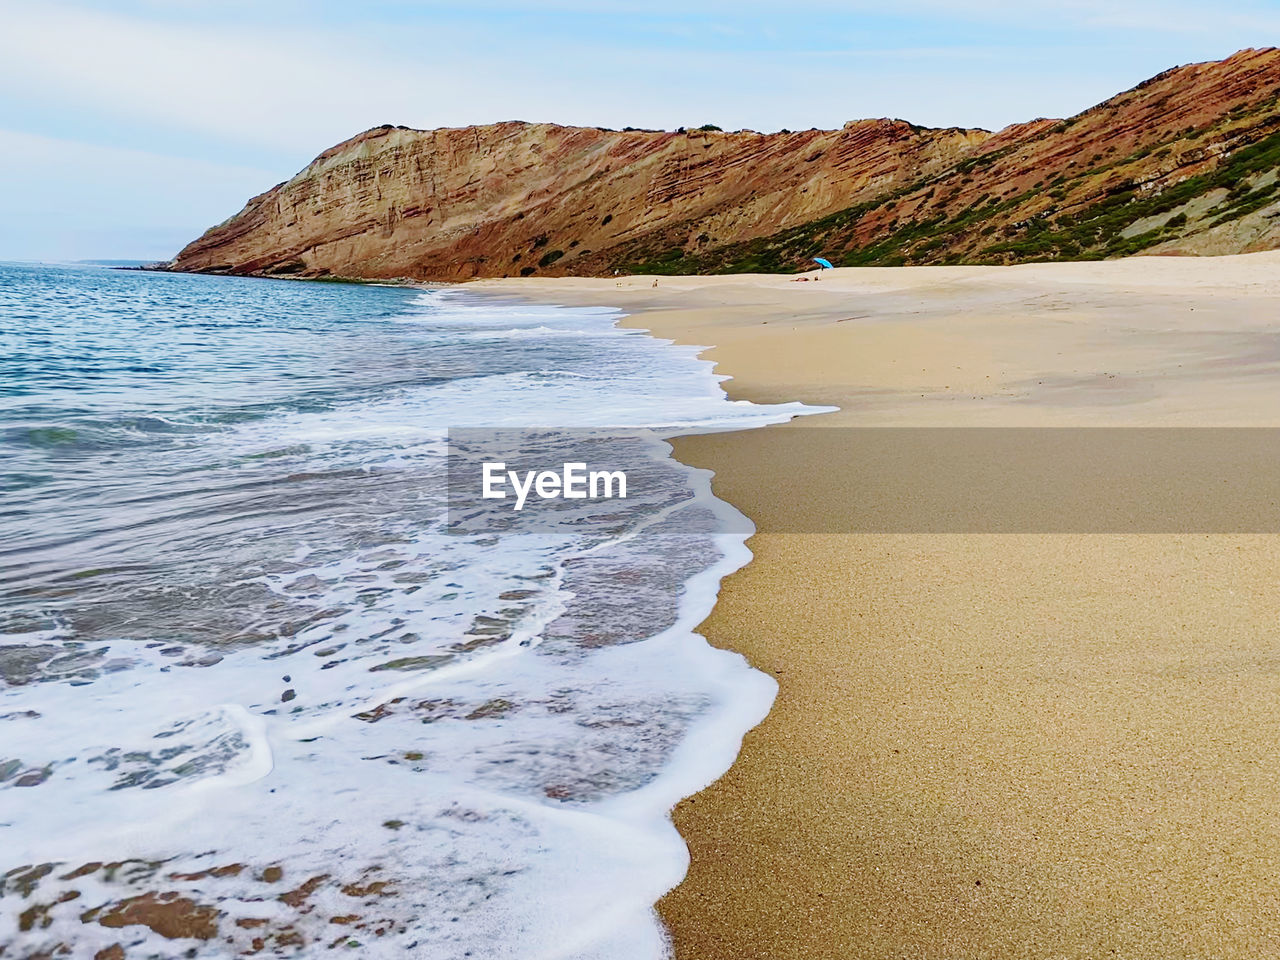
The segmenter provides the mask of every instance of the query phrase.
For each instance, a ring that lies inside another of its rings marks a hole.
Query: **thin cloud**
[[[238,209],[248,199],[279,180],[271,171],[251,167],[218,164],[135,149],[121,149],[0,128],[0,259],[72,259],[115,255],[157,259],[170,257],[182,244]]]
[[[458,82],[456,66],[424,54],[420,63],[399,63],[357,54],[337,36],[294,30],[253,35],[242,29],[151,22],[47,5],[33,5],[5,14],[5,29],[0,35],[0,79],[7,87],[31,97],[91,104],[105,112],[141,117],[175,127],[214,133],[230,140],[288,148],[308,139],[319,143],[346,136],[388,116],[404,115],[414,99],[420,103],[453,91]]]
[[[0,223],[7,253],[53,229],[43,242],[56,246],[78,221],[132,223],[145,212],[158,229],[198,231],[234,212],[248,196],[290,176],[320,151],[371,126],[388,122],[426,128],[519,119],[585,125],[663,127],[715,123],[728,129],[830,128],[860,117],[896,116],[927,125],[995,128],[1037,116],[1072,114],[1176,63],[1221,57],[1280,35],[1280,11],[1246,0],[1228,10],[1193,0],[957,2],[898,0],[891,8],[870,0],[810,0],[801,7],[779,7],[775,0],[545,0],[536,4],[511,0],[374,0],[358,4],[333,0],[127,0],[40,3],[0,0],[0,124],[27,134],[67,136],[56,145],[0,140],[48,162],[9,158],[0,192]],[[166,154],[243,158],[246,168],[199,167]],[[85,256],[137,252],[98,245]],[[159,196],[182,215],[148,207]],[[45,214],[29,206],[27,197],[41,197]]]

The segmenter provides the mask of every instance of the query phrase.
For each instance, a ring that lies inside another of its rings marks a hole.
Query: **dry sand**
[[[674,819],[692,850],[689,877],[660,903],[680,960],[872,958],[1256,958],[1280,955],[1280,538],[1268,535],[793,533],[777,518],[797,502],[809,503],[835,531],[849,499],[832,479],[830,447],[815,440],[771,457],[770,433],[848,426],[1280,426],[1280,253],[1200,260],[1162,258],[1004,268],[843,269],[802,284],[781,277],[528,281],[486,284],[491,289],[562,302],[618,305],[660,336],[708,346],[734,398],[839,405],[840,412],[762,431],[681,440],[680,459],[716,470],[715,489],[758,522],[753,563],[727,580],[704,631],[713,643],[741,652],[780,683],[778,700],[725,778],[679,806]]]

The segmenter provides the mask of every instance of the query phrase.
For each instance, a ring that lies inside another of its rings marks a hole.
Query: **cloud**
[[[280,179],[262,169],[214,164],[137,150],[104,147],[0,129],[0,259],[71,259],[118,255],[158,259],[170,257],[180,246],[240,208],[245,201]]]
[[[1223,56],[1280,34],[1280,15],[1269,1],[1236,0],[1229,11],[1203,0],[894,0],[813,0],[786,8],[773,0],[366,0],[61,0],[0,0],[0,125],[27,133],[0,133],[0,230],[0,256],[38,255],[171,255],[175,246],[237,210],[246,198],[291,175],[321,150],[380,122],[429,127],[524,119],[588,125],[666,127],[712,122],[727,128],[833,127],[862,116],[897,116],[924,124],[996,127],[1037,116],[1071,114],[1176,63]],[[182,159],[180,155],[245,159],[248,166]]]
[[[63,99],[105,111],[248,142],[288,148],[301,139],[329,132],[323,116],[340,116],[358,109],[367,114],[373,105],[359,102],[359,91],[369,85],[395,91],[406,79],[370,64],[360,65],[364,83],[351,84],[343,52],[338,46],[307,37],[255,36],[252,31],[150,22],[50,5],[29,4],[6,12],[0,39],[0,78],[30,96],[55,101]]]
[[[1030,103],[1046,77],[1083,88],[1082,103],[1099,91],[1091,79],[1123,76],[1125,44],[1134,52],[1128,59],[1153,72],[1186,59],[1225,54],[1280,28],[1276,13],[1244,2],[1227,14],[1208,3],[1185,0],[1054,0],[898,1],[891,10],[867,0],[815,0],[781,12],[773,0],[612,2],[495,0],[339,3],[262,2],[111,3],[111,11],[61,4],[0,1],[0,87],[55,112],[70,106],[270,150],[314,152],[382,121],[434,127],[519,118],[610,124],[680,124],[688,104],[699,103],[741,125],[767,126],[777,114],[772,105],[807,96],[796,80],[797,69],[822,89],[875,90],[884,102],[860,108],[867,115],[928,109],[924,96],[896,97],[897,90],[930,87],[939,101],[972,103],[954,122],[998,125],[1052,108]],[[820,72],[803,63],[814,55],[854,53],[881,61],[925,48],[939,53],[901,77],[882,63],[832,62]],[[1024,104],[975,117],[996,81],[1005,82],[1023,70],[1023,83],[997,97],[996,104]],[[1160,46],[1152,38],[1164,32],[1195,40]],[[858,114],[851,107],[827,119],[833,125]],[[1113,61],[1100,66],[1100,49]],[[965,60],[982,65],[956,69]]]

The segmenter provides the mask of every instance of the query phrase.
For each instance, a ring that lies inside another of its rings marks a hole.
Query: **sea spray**
[[[8,507],[0,518],[0,664],[6,684],[0,692],[0,941],[18,956],[66,945],[79,958],[120,943],[131,956],[322,955],[337,947],[370,957],[659,957],[665,948],[652,903],[682,876],[688,854],[667,818],[672,804],[720,775],[773,698],[773,681],[692,633],[713,603],[720,579],[747,560],[745,519],[710,494],[709,474],[678,464],[657,436],[624,454],[651,483],[642,497],[611,501],[596,523],[535,534],[449,531],[448,430],[459,428],[655,429],[663,435],[777,423],[806,409],[730,403],[697,352],[616,327],[616,311],[497,303],[460,294],[33,268],[0,268],[0,303],[12,377],[2,402]]]

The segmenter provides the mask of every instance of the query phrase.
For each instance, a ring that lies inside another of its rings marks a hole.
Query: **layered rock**
[[[817,254],[842,263],[1003,262],[1116,255],[1141,251],[1225,253],[1279,246],[1276,167],[1280,164],[1280,50],[1246,50],[1226,60],[1175,68],[1065,121],[1040,119],[998,131],[920,128],[899,120],[862,120],[837,130],[766,134],[708,129],[676,132],[622,131],[514,122],[429,132],[389,126],[369,130],[324,152],[292,179],[252,199],[241,212],[184,248],[171,269],[242,274],[453,280],[498,276],[799,269]]]

